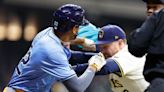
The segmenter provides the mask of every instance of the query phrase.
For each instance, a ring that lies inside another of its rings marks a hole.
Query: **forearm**
[[[120,72],[120,68],[119,67],[115,61],[111,59],[108,59],[106,64],[104,66],[100,71],[95,74],[98,75],[104,75],[116,72]],[[88,66],[88,63],[84,63],[86,64],[78,64],[74,66],[73,67],[73,68],[77,74],[82,74]]]
[[[87,68],[88,67],[88,63],[83,63],[85,64],[79,64],[72,66],[73,70],[77,73],[76,74],[80,75],[84,73],[84,72]]]
[[[64,81],[64,85],[67,87],[70,92],[84,92],[91,82],[95,74],[96,69],[89,67],[88,67],[84,73],[79,77],[76,76],[68,80]]]
[[[89,52],[75,51],[71,51],[71,55],[72,53],[70,60],[70,64],[74,65],[83,63],[87,63],[88,61],[92,56],[97,54],[98,53]]]
[[[95,72],[100,70],[106,63],[105,59],[102,53],[98,53],[98,54],[91,57],[88,62],[89,64],[88,68],[86,70],[80,77],[74,76],[74,77],[69,79],[65,81],[64,82],[64,83],[69,90],[69,91],[74,92],[81,92],[86,91],[84,90],[88,87],[92,80],[95,74]]]
[[[70,41],[71,45],[80,45],[84,43],[85,41],[85,39],[81,38],[76,38],[76,39],[71,41],[71,43]]]
[[[100,71],[95,74],[97,75],[106,75],[111,73],[120,72],[120,69],[117,63],[112,59],[108,59],[106,65],[104,65],[104,66]]]

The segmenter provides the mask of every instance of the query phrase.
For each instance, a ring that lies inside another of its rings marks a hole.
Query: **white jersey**
[[[126,45],[122,50],[115,54],[112,58],[119,66],[119,67],[121,71],[121,75],[120,73],[116,74],[115,72],[115,74],[113,73],[109,74],[109,79],[111,83],[111,87],[114,92],[144,92],[144,90],[148,87],[149,83],[145,81],[145,80],[142,73],[143,73],[143,70],[145,62],[145,56],[141,58],[138,58],[130,54]]]

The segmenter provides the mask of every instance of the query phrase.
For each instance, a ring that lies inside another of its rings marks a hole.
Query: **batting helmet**
[[[144,2],[152,4],[163,4],[164,2],[164,0],[143,0]]]
[[[66,4],[62,6],[57,9],[58,10],[53,13],[54,18],[54,22],[53,25],[55,30],[58,30],[62,32],[66,32],[70,30],[70,28],[71,28],[76,25],[78,25],[78,26],[84,23],[85,22],[84,15],[85,12],[83,8],[82,10],[82,7],[77,5],[71,4]]]

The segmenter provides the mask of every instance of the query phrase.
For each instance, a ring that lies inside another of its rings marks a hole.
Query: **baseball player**
[[[53,15],[54,17],[54,22],[53,27],[49,27],[37,34],[37,35],[34,39],[31,46],[26,54],[21,60],[15,70],[12,77],[7,86],[4,90],[4,92],[50,92],[50,87],[58,81],[63,82],[63,83],[67,88],[70,92],[82,92],[87,88],[95,74],[95,72],[100,70],[106,62],[103,56],[104,55],[100,53],[92,57],[89,61],[89,65],[85,72],[80,76],[78,78],[74,71],[70,66],[68,61],[71,55],[69,49],[63,46],[63,42],[66,42],[72,40],[76,37],[76,34],[78,31],[79,26],[84,23],[84,11],[80,6],[72,4],[67,4],[58,8],[56,12],[55,11]]]
[[[142,73],[145,61],[145,57],[139,58],[136,57],[129,53],[127,44],[126,43],[126,36],[123,30],[119,27],[115,25],[109,25],[102,27],[98,35],[98,40],[96,43],[99,47],[101,52],[103,53],[105,57],[107,62],[105,66],[103,67],[101,71],[96,74],[101,75],[108,75],[109,73],[109,78],[113,92],[142,92],[148,87],[149,83],[145,81],[145,80]],[[74,66],[74,70],[78,73],[79,72],[83,72],[81,71],[87,67],[87,65],[86,64]]]
[[[88,22],[87,24],[80,26],[76,39],[71,41],[74,45],[73,47],[75,47],[75,45],[77,49],[71,47],[71,56],[70,61],[69,59],[71,65],[79,64],[88,62],[88,59],[92,56],[98,53],[94,52],[92,52],[93,50],[92,46],[93,47],[95,48],[94,42],[98,41],[97,40],[99,28],[98,28],[94,25],[92,23]],[[87,88],[92,90],[88,90],[84,92],[112,92],[110,88],[109,87],[109,83],[106,75],[104,76],[95,76],[91,83],[89,88]],[[54,86],[53,84],[52,91],[55,92],[68,92],[68,91],[64,86],[63,84],[58,82]],[[93,85],[93,88],[90,88],[92,87]],[[85,50],[84,48],[85,45]],[[72,51],[75,50],[77,51]],[[77,44],[78,46],[76,46]],[[88,52],[89,51],[91,52]],[[95,87],[96,86],[98,87]]]

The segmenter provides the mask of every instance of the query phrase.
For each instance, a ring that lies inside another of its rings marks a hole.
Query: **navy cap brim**
[[[95,43],[96,45],[105,44],[109,44],[113,42],[114,41],[96,41]]]

